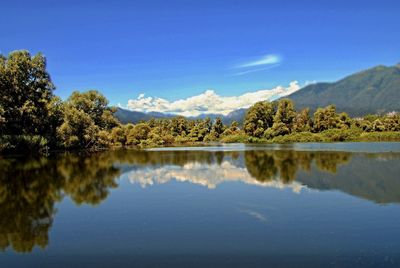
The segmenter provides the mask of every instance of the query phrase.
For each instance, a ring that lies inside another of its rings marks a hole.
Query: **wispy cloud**
[[[267,67],[254,69],[252,69],[248,70],[235,73],[232,75],[230,76],[239,76],[251,73],[262,71],[270,69],[279,65],[280,64],[275,64]]]
[[[265,55],[258,59],[248,62],[243,63],[235,66],[237,68],[246,68],[260,66],[266,65],[277,64],[281,62],[281,58],[279,55],[275,54],[267,54],[269,55]]]
[[[161,98],[147,97],[143,94],[141,94],[135,99],[129,99],[126,108],[137,111],[148,112],[159,112],[177,114],[187,116],[196,116],[200,114],[223,114],[225,115],[240,108],[247,108],[249,107],[258,101],[265,100],[273,100],[290,94],[300,89],[300,86],[297,81],[293,81],[287,87],[279,86],[269,89],[265,89],[249,92],[236,96],[220,96],[213,90],[207,90],[203,93],[188,98],[171,101]]]

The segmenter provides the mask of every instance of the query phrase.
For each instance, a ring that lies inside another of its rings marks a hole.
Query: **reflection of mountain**
[[[359,155],[353,156],[350,162],[342,167],[335,174],[323,173],[317,170],[308,174],[299,174],[296,180],[310,188],[321,190],[339,190],[349,194],[370,200],[379,203],[393,203],[400,202],[400,177],[399,158],[390,158],[390,154],[386,154],[386,158],[380,158],[376,155],[363,156]]]
[[[0,167],[0,251],[10,247],[19,252],[29,252],[36,246],[44,248],[48,243],[48,233],[51,227],[55,213],[55,204],[68,195],[76,204],[98,204],[107,198],[110,189],[117,187],[117,180],[122,176],[128,177],[131,182],[146,186],[165,183],[171,180],[193,183],[213,188],[224,182],[238,181],[257,186],[280,188],[292,188],[293,192],[305,187],[322,190],[337,190],[380,203],[400,203],[400,180],[398,175],[400,171],[400,153],[365,154],[355,153],[282,150],[268,151],[259,150],[238,152],[204,151],[128,151],[120,150],[87,155],[83,154],[68,154],[58,155],[51,158],[29,159],[1,159]]]

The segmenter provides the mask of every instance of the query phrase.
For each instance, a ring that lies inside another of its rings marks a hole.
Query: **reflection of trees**
[[[258,150],[254,151],[245,151],[245,162],[248,172],[256,179],[260,181],[269,181],[273,179],[278,179],[285,183],[290,183],[296,179],[296,174],[298,170],[310,171],[312,163],[315,162],[316,166],[321,170],[335,173],[338,165],[346,163],[350,160],[350,153],[340,152],[314,152],[285,150],[279,151],[265,151]]]
[[[273,179],[277,176],[278,170],[273,156],[262,151],[258,150],[259,151],[245,151],[245,162],[248,172],[255,178],[260,181],[269,181]]]
[[[315,160],[316,160],[316,164],[318,168],[324,171],[328,171],[332,173],[336,173],[337,171],[337,167],[339,164],[343,164],[349,162],[350,158],[350,154],[348,153],[336,153],[330,152],[328,153],[319,153]]]
[[[61,158],[57,163],[58,170],[64,179],[64,186],[63,191],[68,195],[78,204],[86,203],[95,205],[98,204],[108,196],[108,192],[110,188],[114,188],[118,185],[115,180],[120,174],[120,170],[116,168],[112,165],[113,163],[107,155],[103,154],[94,154],[90,156],[84,155],[67,155]]]
[[[47,159],[31,160],[3,160],[0,163],[0,249],[4,249],[10,246],[15,250],[21,252],[28,252],[32,250],[35,245],[44,248],[48,242],[48,231],[52,224],[52,219],[55,212],[54,203],[62,198],[60,189],[62,184],[56,174],[55,166],[49,165]]]
[[[115,181],[119,174],[119,170],[113,167],[113,163],[106,154],[80,155],[67,154],[58,156],[53,159],[44,158],[34,159],[1,159],[0,166],[0,250],[4,250],[8,247],[12,247],[17,252],[29,252],[36,246],[44,248],[48,243],[48,232],[52,224],[53,218],[56,211],[54,205],[62,199],[64,193],[68,195],[78,204],[86,203],[93,204],[98,204],[107,197],[109,189],[118,186]]]

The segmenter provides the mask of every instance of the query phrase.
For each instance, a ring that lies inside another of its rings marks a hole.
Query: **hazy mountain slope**
[[[400,65],[389,67],[379,66],[351,75],[334,83],[320,83],[309,85],[290,95],[287,97],[294,101],[298,110],[308,106],[313,110],[331,104],[335,104],[338,111],[344,111],[354,116],[363,115],[370,113],[385,113],[395,110],[400,111]]]
[[[125,124],[128,123],[137,123],[143,120],[144,121],[150,120],[152,118],[157,118],[155,119],[164,118],[169,118],[173,117],[173,115],[160,113],[153,112],[147,113],[137,111],[133,111],[120,108],[117,108],[117,113],[116,111],[115,115],[119,120],[120,122]]]
[[[394,110],[400,112],[400,64],[391,67],[383,66],[379,66],[353,74],[343,79],[333,83],[318,83],[309,85],[290,95],[288,97],[295,102],[297,111],[308,106],[313,112],[319,107],[323,107],[331,104],[335,104],[339,112],[345,111],[352,116],[357,116],[375,113],[386,113]],[[170,118],[174,116],[170,114],[156,113],[145,113],[118,108],[116,115],[119,120],[123,123],[136,123],[142,120],[148,120],[151,118]],[[207,117],[214,119],[219,116],[222,117],[224,123],[229,124],[233,121],[238,121],[241,125],[247,110],[243,108],[233,111],[225,116],[217,114],[202,114],[188,119],[203,119]]]

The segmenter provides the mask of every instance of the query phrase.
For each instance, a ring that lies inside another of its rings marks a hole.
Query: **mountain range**
[[[309,107],[313,113],[317,108],[335,104],[338,112],[346,112],[351,116],[362,116],[368,114],[382,114],[393,111],[400,111],[400,64],[393,66],[385,66],[381,65],[359,72],[350,75],[336,82],[326,83],[317,83],[306,86],[286,97],[293,100],[297,110]],[[176,115],[153,112],[146,113],[118,108],[116,115],[119,120],[123,123],[136,123],[142,120],[148,120],[151,118],[171,118]],[[190,117],[190,119],[200,119],[209,117],[213,119],[220,116],[226,125],[235,120],[241,123],[248,109],[242,108],[231,112],[227,115],[213,114],[204,114],[194,117]]]

